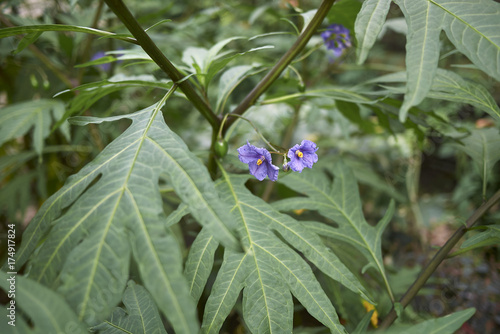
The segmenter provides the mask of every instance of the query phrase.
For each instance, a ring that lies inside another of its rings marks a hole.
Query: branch
[[[231,113],[241,115],[251,106],[255,103],[258,98],[268,89],[292,61],[303,49],[315,32],[318,27],[322,24],[323,20],[336,0],[323,0],[312,20],[304,30],[293,45],[258,84],[254,88],[245,98]],[[224,130],[228,129],[236,119],[234,118],[225,123],[227,124]]]
[[[466,225],[461,226],[440,249],[422,271],[419,276],[403,296],[400,300],[400,303],[403,308],[406,307],[415,296],[442,261],[446,258],[448,254],[465,233],[497,202],[500,200],[500,189],[485,203],[482,204],[469,218],[466,222]],[[392,324],[397,317],[396,311],[393,307],[380,326],[381,329],[386,329]]]
[[[108,6],[122,22],[135,38],[139,44],[158,66],[176,83],[178,83],[179,87],[202,115],[208,120],[214,130],[217,130],[220,124],[219,118],[212,112],[211,108],[197,93],[192,86],[183,76],[171,62],[166,57],[146,33],[126,6],[122,0],[104,0]]]

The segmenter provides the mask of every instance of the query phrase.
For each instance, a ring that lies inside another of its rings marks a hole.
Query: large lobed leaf
[[[436,71],[439,58],[440,46],[439,36],[444,15],[443,11],[432,5],[429,1],[423,0],[398,0],[396,2],[402,10],[408,25],[408,32],[406,48],[407,86],[403,104],[400,110],[400,120],[405,121],[409,109],[413,106],[418,105],[426,96],[429,91],[431,85]]]
[[[187,148],[183,141],[168,128],[161,114],[160,110],[169,94],[161,102],[134,114],[123,116],[132,120],[131,126],[78,173],[69,178],[63,188],[45,202],[23,235],[23,242],[17,254],[17,263],[20,267],[28,258],[39,243],[43,242],[31,260],[30,276],[34,279],[59,290],[77,313],[79,318],[90,324],[96,324],[107,317],[120,300],[128,278],[131,251],[138,266],[144,285],[153,296],[159,308],[172,324],[177,333],[195,333],[198,329],[194,299],[190,298],[188,285],[182,274],[182,259],[177,241],[166,228],[158,182],[161,173],[167,175],[177,194],[189,208],[192,215],[213,234],[219,242],[235,250],[239,249],[239,244],[226,224],[231,224],[232,220],[229,211],[219,199],[206,168]],[[78,123],[109,121],[121,118],[98,119],[79,117]]]
[[[409,109],[419,104],[428,94],[433,82],[440,54],[440,45],[439,36],[443,29],[447,36],[457,49],[470,59],[477,67],[495,79],[500,80],[500,36],[498,32],[500,28],[500,4],[490,0],[471,0],[463,1],[441,0],[395,0],[396,4],[400,7],[408,24],[407,49],[406,63],[408,80],[404,102],[400,110],[400,119],[405,120]],[[358,63],[362,63],[366,58],[368,52],[374,43],[381,28],[389,9],[389,1],[365,1],[356,21],[356,27]]]
[[[238,222],[245,253],[237,253],[230,250],[225,250],[225,256],[205,308],[201,333],[218,333],[224,321],[233,307],[242,289],[243,291],[243,314],[246,325],[252,333],[285,333],[292,332],[293,307],[292,294],[317,319],[330,329],[332,333],[341,333],[345,332],[337,317],[335,309],[317,281],[310,267],[293,248],[300,252],[321,271],[363,297],[369,299],[364,288],[355,277],[322,242],[317,234],[311,232],[300,223],[289,216],[281,214],[261,199],[251,194],[244,184],[248,176],[231,175],[223,171],[223,181],[216,185],[224,202],[231,203]],[[286,242],[282,241],[275,233],[279,234]],[[196,248],[190,252],[200,252]]]
[[[385,282],[387,290],[392,299],[392,294],[386,276],[382,258],[381,243],[381,235],[391,218],[394,211],[394,202],[390,205],[385,216],[377,226],[372,226],[367,223],[363,215],[360,198],[355,178],[352,172],[343,162],[339,161],[332,166],[331,171],[335,177],[332,185],[326,175],[320,172],[305,169],[301,174],[294,173],[278,181],[299,193],[307,195],[307,197],[295,197],[272,203],[275,208],[282,211],[289,211],[299,209],[317,210],[322,215],[338,223],[338,228],[317,222],[304,222],[309,230],[325,236],[337,239],[351,244],[362,252],[369,262],[369,266],[375,268],[380,274]]]
[[[484,86],[477,82],[465,79],[453,72],[438,68],[431,87],[427,95],[427,98],[449,101],[459,103],[469,104],[482,111],[486,112],[496,120],[500,120],[500,109],[493,97]],[[404,72],[398,72],[386,75],[368,81],[367,83],[376,83],[380,82],[391,83],[404,83],[407,79]],[[404,94],[404,87],[391,87],[385,86],[385,88],[396,94]]]
[[[469,0],[465,1],[435,0],[429,0],[430,3],[439,8],[445,13],[443,28],[447,36],[457,49],[465,55],[479,68],[485,73],[500,81],[500,33],[500,3],[489,0]]]

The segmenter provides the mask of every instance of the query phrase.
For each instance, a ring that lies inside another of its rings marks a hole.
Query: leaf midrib
[[[223,174],[223,176],[233,197],[235,204],[234,204],[238,209],[250,244],[250,248],[247,252],[254,248],[255,245],[257,245],[253,240],[244,215],[241,206],[239,205],[239,201],[238,196],[231,182],[230,183],[230,178],[224,168],[220,168]],[[253,259],[254,257],[255,266],[262,290],[263,297],[265,305],[267,317],[268,321],[269,329],[272,333],[271,320],[270,313],[263,282],[258,263],[256,254],[257,253],[253,252]]]
[[[160,274],[164,282],[163,287],[166,287],[170,295],[177,297],[177,296],[172,289],[171,283],[166,272],[164,270],[161,260],[158,256],[149,233],[148,232],[146,225],[136,201],[131,192],[127,187],[127,192],[134,206],[134,210],[140,223],[139,225],[142,230],[147,242],[147,245],[150,251],[156,264],[156,267],[161,269]],[[178,315],[183,315],[182,309],[179,303],[177,298],[173,298],[174,302],[174,306],[177,311]],[[189,327],[184,316],[183,318],[182,316],[183,328],[188,329]]]
[[[99,241],[97,250],[93,265],[91,269],[91,272],[88,278],[88,283],[85,289],[84,297],[82,302],[82,306],[79,315],[79,320],[82,320],[88,304],[88,300],[90,297],[90,292],[92,288],[99,262],[98,260],[101,256],[102,249],[105,243],[105,239],[107,236],[110,229],[113,224],[114,217],[119,206],[124,193],[128,189],[127,185],[132,173],[145,140],[147,138],[147,134],[152,125],[155,118],[159,111],[170,94],[168,92],[153,110],[141,137],[138,140],[139,144],[136,149],[134,157],[131,161],[131,164],[122,186],[118,188],[121,192],[118,197],[114,207]]]

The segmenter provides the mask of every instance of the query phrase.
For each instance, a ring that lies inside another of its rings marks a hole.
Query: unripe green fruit
[[[228,150],[228,142],[223,139],[218,139],[214,144],[214,151],[217,157],[222,158],[227,154]]]

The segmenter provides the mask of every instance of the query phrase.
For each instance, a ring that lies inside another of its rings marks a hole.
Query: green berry
[[[228,150],[228,144],[223,138],[219,139],[214,143],[214,151],[217,157],[222,158],[227,154]]]

